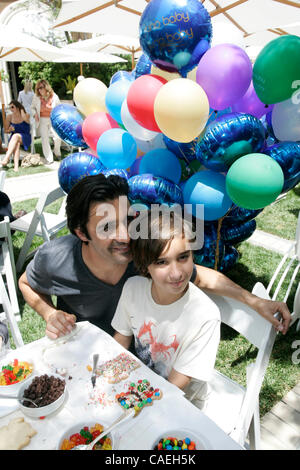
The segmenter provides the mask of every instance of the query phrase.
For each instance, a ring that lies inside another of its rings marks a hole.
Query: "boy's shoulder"
[[[214,320],[220,320],[220,312],[218,307],[212,299],[203,291],[199,287],[195,286],[191,281],[189,284],[189,289],[190,293],[189,297],[190,303],[192,309],[197,312],[197,315],[202,315],[207,319]]]
[[[148,278],[138,275],[134,275],[136,276],[132,276],[128,279],[126,281],[124,285],[124,289],[141,288],[147,288],[145,287],[149,285],[150,280]]]

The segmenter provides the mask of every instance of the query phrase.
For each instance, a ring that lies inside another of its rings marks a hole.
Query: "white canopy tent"
[[[111,63],[126,62],[126,60],[113,55],[102,53],[94,53],[68,49],[67,51],[63,48],[58,48],[29,35],[17,31],[6,25],[1,25],[0,32],[0,60],[12,62],[50,62],[97,63]],[[0,76],[0,95],[2,106],[2,111],[3,123],[5,118],[5,108],[2,88],[1,73]]]
[[[131,54],[132,60],[132,68],[134,68],[134,60],[139,52],[141,55],[141,49],[139,39],[134,37],[108,34],[104,34],[93,38],[72,43],[65,47],[65,50],[72,49],[79,49],[84,51],[97,52],[101,51],[106,53],[115,54]]]
[[[217,22],[225,22],[243,34],[246,47],[255,46],[254,51],[265,46],[271,40],[285,34],[295,34],[300,36],[300,29],[296,26],[300,21],[300,1],[282,0],[201,0],[210,14],[213,25]],[[119,34],[139,38],[139,23],[141,15],[150,0],[91,0],[67,2],[63,0],[62,7],[55,23],[54,27],[66,31],[74,31],[107,34]]]

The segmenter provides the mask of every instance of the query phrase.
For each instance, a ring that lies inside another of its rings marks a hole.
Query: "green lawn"
[[[291,240],[295,239],[295,235],[297,220],[300,209],[300,183],[296,187],[288,192],[285,198],[276,203],[265,208],[263,212],[256,217],[257,229],[264,231],[283,238]]]
[[[296,333],[294,324],[286,336],[278,335],[262,389],[260,403],[262,416],[268,411],[292,388],[300,381],[300,369],[298,365],[293,364],[291,358],[294,351],[291,346],[294,340],[299,339],[299,334]],[[275,269],[281,258],[280,255],[245,242],[239,245],[240,260],[227,276],[245,288],[251,291],[256,282],[261,282],[267,286]],[[223,324],[221,341],[217,358],[216,367],[245,386],[245,367],[253,358],[256,349],[249,350],[249,345],[245,339]],[[26,304],[20,294],[19,299],[22,318],[20,328],[25,344],[44,336],[45,325],[43,320]],[[13,204],[13,212],[22,209],[29,211],[35,207],[37,198]],[[16,259],[25,237],[23,233],[17,232],[13,236],[13,241]],[[57,212],[61,201],[56,201],[47,210]],[[33,244],[33,248],[41,244],[42,240],[36,236]],[[68,229],[60,231],[60,235],[68,234]],[[287,287],[288,280],[283,284],[283,289]],[[292,312],[292,304],[289,300],[288,305]],[[295,293],[295,287],[291,293],[291,299]],[[300,272],[295,280],[300,281]],[[281,211],[276,212],[281,218]],[[275,206],[285,203],[282,201]]]

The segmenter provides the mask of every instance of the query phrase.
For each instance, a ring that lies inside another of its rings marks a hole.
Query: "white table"
[[[64,367],[67,371],[66,380],[68,392],[64,405],[58,411],[44,419],[32,419],[26,416],[18,409],[0,418],[0,427],[7,424],[15,417],[22,417],[34,427],[37,432],[26,449],[31,450],[53,450],[57,448],[59,438],[65,430],[78,422],[95,419],[95,422],[109,424],[121,414],[121,407],[114,399],[115,394],[125,391],[125,381],[113,385],[107,383],[106,379],[98,377],[94,391],[91,384],[91,373],[86,366],[92,365],[92,356],[96,351],[100,356],[99,363],[113,358],[125,350],[107,334],[88,322],[77,323],[77,333],[65,343],[52,341],[46,337],[11,352],[5,359],[22,358],[22,354],[33,358],[36,372],[40,375],[45,373],[50,374]],[[162,399],[154,401],[153,405],[145,408],[136,418],[127,420],[114,431],[114,437],[118,450],[151,450],[154,439],[163,432],[171,430],[186,429],[198,434],[206,444],[207,449],[216,450],[241,450],[242,448],[197,408],[184,398],[183,392],[149,369],[140,362],[141,366],[131,373],[129,378],[130,382],[142,379],[148,379],[152,385],[161,389],[163,393]]]

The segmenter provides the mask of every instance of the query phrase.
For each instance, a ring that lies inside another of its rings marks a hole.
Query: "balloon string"
[[[216,244],[216,249],[215,262],[214,269],[217,270],[218,268],[219,250],[219,245],[221,238],[221,229],[223,221],[228,215],[231,212],[232,208],[231,206],[230,208],[227,212],[222,218],[218,219],[217,237]]]

